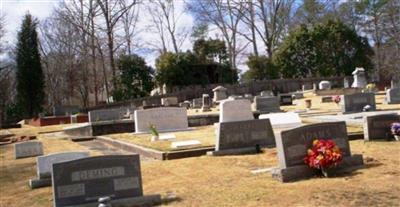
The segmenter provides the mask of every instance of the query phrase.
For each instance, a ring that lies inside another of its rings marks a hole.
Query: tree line
[[[44,93],[39,105],[51,106],[78,103],[84,107],[102,103],[111,97],[115,100],[125,100],[149,95],[153,88],[162,86],[171,87],[195,84],[224,83],[280,78],[300,78],[314,76],[326,76],[349,75],[356,66],[366,67],[371,77],[377,80],[387,80],[400,71],[400,2],[395,0],[351,0],[342,2],[338,0],[246,0],[188,0],[182,1],[162,0],[72,0],[60,3],[54,10],[51,16],[39,22],[29,15],[24,19],[32,18],[32,30],[37,30],[37,45],[42,73]],[[18,97],[26,97],[20,92],[18,81],[2,81],[2,113],[6,111],[5,107],[21,101]],[[12,75],[11,71],[23,71],[20,67],[24,61],[30,63],[24,68],[33,67],[30,60],[18,60],[19,42],[16,49],[9,49],[11,60],[0,72],[5,80],[21,79],[17,72]],[[141,55],[150,53],[157,57],[153,69]],[[190,15],[193,19],[193,25],[189,27],[184,19]],[[243,74],[238,73],[244,65],[249,69]],[[1,23],[0,34],[4,35],[4,19]],[[37,115],[39,109],[29,115]],[[151,39],[143,38],[151,34]],[[25,41],[20,36],[19,41]],[[24,27],[23,23],[20,34]]]

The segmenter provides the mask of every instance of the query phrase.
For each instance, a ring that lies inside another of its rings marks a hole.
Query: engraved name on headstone
[[[52,170],[53,196],[54,206],[73,206],[85,204],[96,204],[99,198],[108,196],[113,200],[143,196],[141,173],[139,155],[111,155],[107,156],[102,156],[86,158],[53,164]]]

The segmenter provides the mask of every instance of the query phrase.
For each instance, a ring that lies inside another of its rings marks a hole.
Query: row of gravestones
[[[143,191],[140,164],[140,158],[138,154],[126,155],[114,155],[90,157],[88,152],[65,152],[46,155],[43,155],[43,148],[41,142],[33,141],[21,143],[15,145],[15,155],[16,159],[28,157],[37,156],[37,178],[29,180],[29,184],[32,189],[47,186],[52,186],[53,194],[53,202],[55,207],[70,206],[98,206],[100,199],[106,200],[110,199],[109,204],[117,206],[144,206],[157,205],[161,203],[161,195],[143,195]]]

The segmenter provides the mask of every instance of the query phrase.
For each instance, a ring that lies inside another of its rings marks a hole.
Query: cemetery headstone
[[[273,177],[283,182],[288,182],[301,179],[313,177],[316,173],[316,170],[312,169],[304,163],[304,159],[307,154],[307,150],[311,148],[313,140],[318,139],[332,139],[343,153],[343,159],[339,165],[336,168],[332,169],[335,173],[348,172],[362,166],[363,162],[362,155],[352,155],[349,144],[346,126],[346,122],[331,122],[329,123],[321,123],[304,126],[289,130],[282,131],[280,137],[276,137],[276,144],[279,162],[279,167],[272,172]]]
[[[276,112],[280,112],[280,102],[278,97],[270,96],[258,96],[254,97],[254,106],[255,110],[259,111],[261,114],[266,113]]]
[[[89,111],[89,122],[107,121],[120,120],[125,119],[129,119],[131,113],[132,114],[134,110],[134,108],[130,107],[120,107],[122,108],[105,109]]]
[[[202,106],[202,98],[195,98],[197,99],[193,99],[192,109],[193,108],[197,109],[195,108],[201,108]]]
[[[191,104],[189,101],[186,101],[182,102],[178,105],[181,107],[188,109],[190,108]]]
[[[342,112],[345,113],[362,112],[364,107],[368,105],[371,107],[371,110],[376,110],[375,94],[373,93],[356,93],[354,94],[346,95],[342,95],[340,104],[342,109]]]
[[[392,89],[396,88],[400,88],[400,80],[398,80],[392,79],[391,82],[391,87]]]
[[[176,97],[164,97],[166,98],[161,98],[161,104],[164,106],[177,106],[178,104],[178,98]]]
[[[53,109],[53,115],[55,116],[59,116],[72,115],[80,112],[79,107],[80,106],[72,106],[62,105],[60,106],[54,106]]]
[[[227,89],[221,86],[219,86],[213,89],[214,95],[213,100],[214,102],[218,102],[218,101],[226,99],[228,97],[227,94]]]
[[[394,137],[391,133],[390,127],[393,122],[400,122],[400,115],[396,114],[378,114],[380,115],[366,116],[364,118],[364,127],[363,125],[364,133],[364,140],[369,141],[369,140],[380,139],[386,139]]]
[[[293,100],[292,95],[288,94],[281,94],[279,95],[280,101],[280,105],[293,105]]]
[[[387,104],[400,104],[400,88],[391,88],[386,91],[386,100]]]
[[[217,155],[238,154],[254,152],[261,146],[275,146],[275,139],[271,124],[268,119],[260,120],[251,120],[231,122],[220,123],[217,133],[216,142],[216,147],[215,151],[210,154]]]
[[[356,68],[353,72],[352,74],[354,78],[354,81],[352,85],[352,88],[365,88],[367,84],[367,83],[365,75],[365,69],[363,68]]]
[[[29,184],[32,189],[41,187],[50,186],[51,186],[51,169],[53,164],[56,163],[74,160],[89,157],[89,153],[87,152],[64,152],[60,153],[56,153],[37,157],[37,179],[30,179]]]
[[[135,206],[142,202],[148,202],[145,205],[159,204],[161,200],[160,195],[148,196],[143,196],[141,171],[139,155],[135,154],[131,155],[119,155],[99,156],[80,159],[66,162],[54,163],[52,169],[53,197],[54,207],[67,206],[97,206],[99,198],[106,197],[111,197],[111,205]]]
[[[344,88],[350,88],[350,81],[346,76],[343,81],[344,81]]]
[[[253,114],[251,110],[251,104],[249,100],[245,99],[239,99],[237,100],[226,100],[220,103],[220,112],[219,121],[220,123],[225,122],[238,121],[253,120],[254,118]]]
[[[331,82],[327,81],[321,81],[319,84],[319,89],[322,90],[326,90],[331,89]]]
[[[204,112],[211,111],[210,106],[211,108],[212,103],[211,99],[209,95],[210,94],[203,94],[202,97],[202,111]]]
[[[271,125],[275,128],[289,128],[298,127],[302,125],[302,123],[300,117],[297,113],[291,112],[287,112],[285,113],[277,113],[265,114],[261,114],[259,117],[259,119],[269,119],[271,123]]]
[[[301,92],[294,92],[292,96],[296,99],[300,99],[304,98],[304,94]]]
[[[15,155],[15,159],[23,158],[28,157],[32,157],[36,156],[43,155],[43,146],[41,142],[37,141],[26,141],[28,142],[17,143],[15,144],[14,148]]]
[[[134,112],[135,128],[135,132],[140,133],[145,133],[150,132],[150,125],[154,125],[158,131],[163,131],[188,130],[188,124],[187,111],[185,108],[175,107],[162,107],[160,108],[155,108],[143,110],[137,110]]]

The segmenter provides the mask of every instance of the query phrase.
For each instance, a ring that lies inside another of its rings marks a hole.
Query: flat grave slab
[[[187,140],[183,141],[176,141],[171,143],[171,148],[175,149],[179,149],[193,147],[201,146],[201,142],[198,140]]]
[[[263,114],[259,116],[259,119],[268,119],[270,120],[273,127],[276,128],[289,128],[301,126],[302,124],[300,117],[297,113],[292,112],[288,112],[286,113],[279,113]]]

